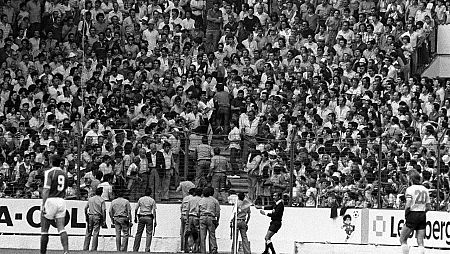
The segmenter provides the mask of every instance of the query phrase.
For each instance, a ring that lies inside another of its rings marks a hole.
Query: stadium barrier
[[[283,226],[273,239],[275,247],[279,253],[295,253],[299,244],[319,243],[359,245],[364,244],[390,246],[399,246],[399,232],[403,224],[404,212],[397,210],[367,209],[360,210],[354,209],[347,209],[345,215],[330,219],[331,209],[327,208],[294,208],[286,207],[283,219]],[[40,232],[40,210],[41,200],[35,199],[1,199],[0,210],[0,248],[17,248],[38,249]],[[179,204],[158,204],[157,211],[157,226],[151,251],[160,252],[172,252],[179,251],[179,227],[180,221]],[[429,212],[425,245],[430,248],[441,248],[450,249],[450,214],[442,212]],[[86,226],[84,214],[85,201],[67,201],[67,224],[66,229],[71,237],[72,249],[82,249],[80,242],[85,234]],[[264,246],[264,236],[269,224],[269,218],[261,215],[255,207],[251,207],[251,218],[249,224],[248,236],[252,246],[252,253],[260,252]],[[231,252],[230,227],[230,218],[233,206],[221,206],[221,216],[216,234],[220,252]],[[115,246],[113,237],[115,233],[108,215],[107,222],[107,227],[101,230],[99,249],[107,251],[114,250]],[[60,248],[59,240],[51,240],[50,248]],[[134,224],[130,234],[134,235],[137,227]],[[50,233],[57,235],[56,228],[51,228]],[[131,237],[129,246],[135,240]],[[108,210],[111,203],[107,203]],[[132,204],[133,210],[136,204]]]

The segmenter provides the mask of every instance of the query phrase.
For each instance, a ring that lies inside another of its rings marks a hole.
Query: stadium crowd
[[[447,133],[450,111],[450,82],[444,79],[420,77],[417,73],[428,63],[435,52],[437,26],[450,22],[449,1],[385,0],[317,0],[292,1],[270,0],[226,1],[184,0],[1,0],[0,11],[0,196],[39,198],[44,169],[49,168],[48,157],[56,153],[65,157],[64,168],[72,179],[67,197],[78,197],[77,174],[80,167],[81,194],[92,197],[97,186],[103,186],[105,200],[111,200],[116,186],[126,187],[132,195],[152,187],[158,201],[169,200],[169,188],[189,186],[189,179],[196,185],[211,185],[219,192],[227,186],[229,175],[239,175],[248,180],[249,198],[259,203],[274,192],[293,193],[293,205],[310,207],[377,207],[402,208],[407,171],[413,168],[419,171],[429,187],[435,190],[440,179],[442,207],[448,202],[449,139]],[[185,168],[195,168],[195,176],[182,173]],[[379,192],[382,197],[381,205],[376,201]]]

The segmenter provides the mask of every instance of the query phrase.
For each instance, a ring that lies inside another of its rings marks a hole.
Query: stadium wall
[[[325,208],[286,208],[282,227],[278,234],[273,238],[274,245],[279,253],[308,253],[305,248],[313,248],[311,244],[334,244],[338,250],[342,246],[349,250],[369,245],[378,246],[399,246],[399,233],[403,224],[404,211],[395,210],[382,210],[370,209],[356,210],[350,209],[346,211],[347,217],[351,219],[345,225],[343,216],[331,218],[331,209]],[[9,199],[0,199],[0,248],[39,249],[40,223],[40,208],[41,200]],[[152,244],[152,252],[179,252],[180,204],[157,204],[157,220],[158,224]],[[450,214],[442,212],[429,212],[425,245],[431,248],[441,248],[450,249]],[[84,214],[85,201],[67,201],[67,224],[66,229],[70,236],[70,245],[73,250],[81,250],[86,226]],[[258,210],[252,207],[248,234],[253,253],[261,252],[264,247],[264,237],[271,219],[259,214]],[[231,248],[230,231],[230,218],[232,211],[232,206],[221,206],[221,213],[220,224],[216,233],[220,252],[229,252]],[[115,246],[114,237],[115,233],[108,216],[107,221],[107,228],[102,228],[99,246],[99,250],[114,250]],[[60,249],[59,240],[52,236],[49,249]],[[133,236],[137,228],[135,224],[131,232]],[[56,229],[52,228],[49,233],[56,234]],[[129,249],[135,239],[131,238],[129,244]]]

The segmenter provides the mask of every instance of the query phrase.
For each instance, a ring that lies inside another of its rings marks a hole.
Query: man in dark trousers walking
[[[271,239],[274,234],[276,234],[281,227],[282,223],[282,218],[284,211],[284,203],[282,199],[282,193],[275,193],[274,192],[273,197],[275,204],[271,206],[265,207],[263,208],[265,209],[260,211],[261,215],[266,215],[271,218],[271,222],[268,230],[265,237],[265,249],[263,253],[264,254],[268,254],[268,252],[269,248],[272,254],[276,254],[275,250],[272,243]],[[272,210],[272,212],[268,213],[263,210],[268,210]]]
[[[138,223],[138,226],[133,248],[134,253],[139,251],[141,239],[144,229],[146,229],[146,243],[145,252],[150,252],[150,248],[154,229],[157,225],[156,220],[156,204],[155,200],[151,197],[152,193],[152,189],[148,188],[145,193],[145,195],[138,200],[135,211],[135,223]]]
[[[180,229],[181,245],[181,249],[184,250],[185,248],[185,228],[188,223],[187,218],[188,212],[188,203],[191,198],[192,198],[195,191],[195,189],[193,188],[189,190],[189,195],[183,198],[181,206],[181,225]]]
[[[200,236],[200,247],[201,253],[206,254],[206,238],[209,234],[209,247],[210,245],[209,253],[213,254],[217,254],[217,242],[215,234],[216,228],[218,227],[220,218],[220,206],[218,201],[213,197],[214,193],[214,189],[211,187],[206,187],[203,191],[203,198],[200,199],[198,204],[199,208]]]
[[[236,244],[234,241],[238,241],[238,234],[240,233],[242,239],[243,249],[244,254],[251,254],[250,248],[250,244],[248,240],[247,234],[248,228],[248,223],[250,219],[250,206],[253,204],[247,199],[245,199],[245,193],[242,192],[238,194],[237,206],[237,210],[235,215],[237,218],[233,216],[232,220],[230,224],[232,225],[234,231],[234,223],[238,222],[237,223],[235,230],[238,230],[235,234],[236,238],[232,238],[234,239],[231,252],[234,253],[234,248]]]
[[[200,236],[199,207],[199,202],[201,198],[203,191],[201,188],[193,188],[193,195],[187,203],[186,227],[185,228],[184,243],[183,250],[186,252],[191,252],[198,253],[200,250]],[[191,237],[193,241],[192,245],[188,238]]]
[[[131,206],[129,201],[123,197],[124,191],[123,189],[119,189],[117,193],[118,197],[111,202],[111,206],[109,212],[110,217],[115,226],[116,236],[116,245],[117,251],[127,251],[128,240],[130,233],[130,229],[132,225],[132,221]],[[120,235],[123,234],[123,237]]]
[[[103,192],[103,188],[97,188],[95,191],[95,196],[89,198],[88,202],[85,208],[85,212],[87,227],[83,250],[87,251],[89,248],[91,237],[93,237],[91,251],[96,251],[98,246],[98,238],[100,229],[106,220],[106,209],[105,200],[101,196]]]

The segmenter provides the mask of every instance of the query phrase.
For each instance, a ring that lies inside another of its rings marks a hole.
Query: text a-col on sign
[[[40,208],[42,203],[42,199],[0,199],[0,233],[23,234],[40,234],[40,227],[41,215]],[[66,200],[66,229],[69,235],[85,235],[86,231],[86,221],[84,211],[87,201],[78,201]],[[165,237],[179,234],[179,210],[174,210],[174,206],[169,204],[157,204],[157,220],[163,224],[168,221],[176,223],[171,227],[158,227],[156,231],[159,236]],[[106,202],[106,226],[100,230],[100,235],[107,236],[111,236],[115,235],[115,230],[111,222],[109,214],[110,202]],[[137,229],[137,225],[134,221],[136,203],[131,203],[133,222],[134,224],[131,229],[131,235],[135,235]],[[49,233],[53,234],[57,234],[57,229],[51,226]]]
[[[404,216],[405,212],[401,210],[369,210],[368,218],[369,222],[368,237],[368,241],[370,244],[391,245],[399,245],[399,236],[404,224]],[[425,246],[435,248],[450,248],[450,214],[445,212],[427,212],[427,222],[425,240]],[[418,245],[414,235],[409,239],[409,244]]]
[[[0,199],[0,234],[4,233],[17,234],[40,234],[40,227],[41,215],[40,208],[42,203],[42,199]],[[171,225],[169,226],[157,226],[155,235],[159,237],[175,237],[179,235],[180,221],[180,204],[157,204],[157,219],[158,225]],[[84,213],[87,201],[78,201],[66,200],[66,229],[69,235],[85,235],[86,231],[86,221]],[[115,236],[115,230],[109,216],[109,210],[111,202],[106,202],[106,226],[100,230],[100,235],[107,236]],[[229,215],[231,215],[232,206],[221,207],[221,222],[221,225],[227,225]],[[223,238],[229,237],[229,227],[220,227],[216,232],[216,236]],[[137,225],[134,221],[136,203],[131,203],[132,214],[133,218],[133,225],[131,229],[131,235],[134,236],[137,230]],[[49,234],[57,234],[57,229],[51,226]]]
[[[0,199],[0,233],[27,234],[40,234],[40,229],[41,213],[40,208],[43,200],[37,199]],[[84,235],[86,231],[86,222],[84,212],[86,202],[74,201],[66,201],[66,229],[70,235]],[[107,227],[101,230],[101,235],[115,235],[115,229],[111,227],[111,222],[108,213],[110,203],[106,203],[107,207]],[[49,233],[57,233],[57,229],[52,226],[51,225]]]

